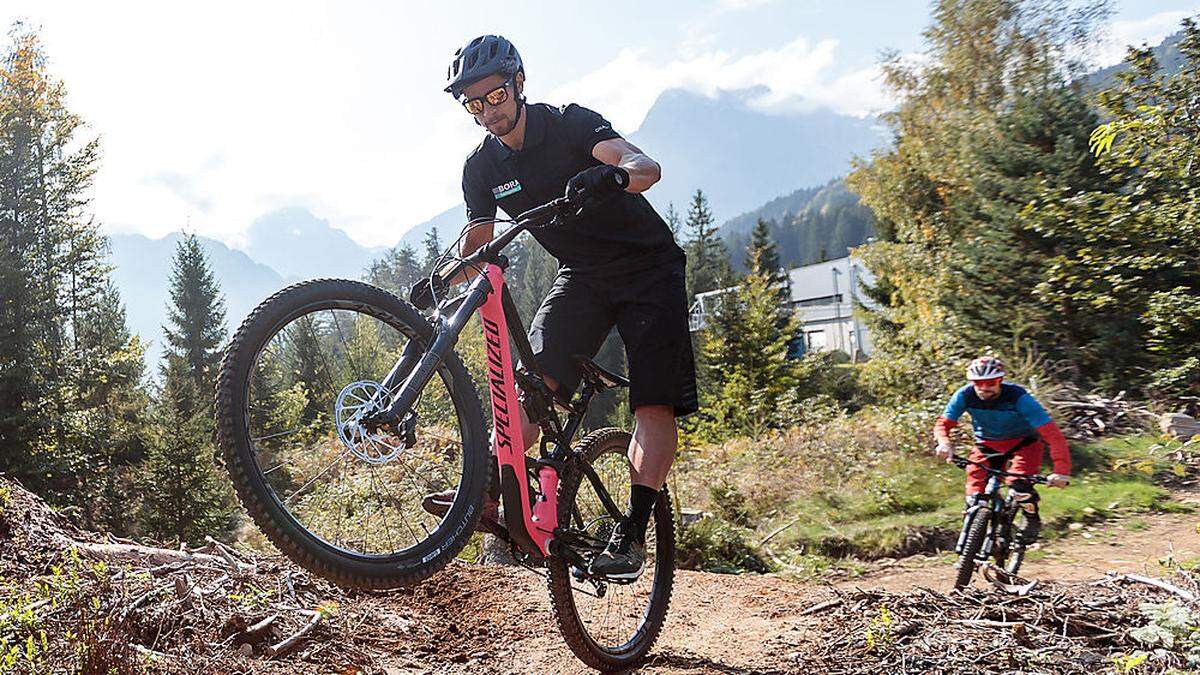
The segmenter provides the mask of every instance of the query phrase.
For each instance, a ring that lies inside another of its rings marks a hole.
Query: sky
[[[404,231],[461,201],[461,162],[481,138],[481,131],[442,88],[452,52],[475,35],[500,32],[516,44],[526,64],[528,97],[535,101],[580,103],[604,113],[622,133],[634,132],[661,91],[679,87],[713,96],[719,90],[765,87],[753,104],[776,114],[819,107],[859,116],[884,110],[891,104],[877,77],[881,51],[919,52],[930,3],[910,0],[765,0],[554,2],[508,0],[485,7],[467,1],[225,1],[198,3],[113,1],[3,0],[0,21],[6,28],[19,19],[40,30],[53,75],[66,83],[70,108],[88,122],[87,134],[101,138],[103,160],[95,181],[93,209],[106,231],[158,237],[182,229],[236,245],[258,215],[285,206],[304,206],[365,245],[395,245]],[[1181,18],[1200,13],[1200,0],[1117,0],[1096,65],[1119,62],[1127,43],[1155,42],[1178,29]]]

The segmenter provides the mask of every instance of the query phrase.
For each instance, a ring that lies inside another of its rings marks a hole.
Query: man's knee
[[[667,423],[674,424],[675,420],[674,407],[669,405],[646,405],[635,408],[634,415],[635,419],[638,424],[652,424],[657,423],[662,424]]]
[[[1040,498],[1033,486],[1031,482],[1025,479],[1016,479],[1010,485],[1010,492],[1013,500],[1019,504],[1023,510],[1031,514],[1036,514],[1038,509],[1038,502]]]

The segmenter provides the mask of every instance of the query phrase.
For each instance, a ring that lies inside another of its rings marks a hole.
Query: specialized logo
[[[520,191],[522,187],[518,180],[514,179],[501,185],[492,188],[493,195],[497,199],[502,198]]]
[[[486,353],[489,366],[489,383],[493,401],[493,416],[496,448],[512,449],[512,441],[510,431],[511,418],[505,393],[506,380],[503,367],[503,358],[499,326],[491,320],[484,318]]]

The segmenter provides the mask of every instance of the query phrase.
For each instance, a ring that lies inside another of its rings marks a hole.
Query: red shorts
[[[1045,450],[1044,444],[1040,439],[1011,454],[1006,471],[1023,474],[1035,474],[1040,471]],[[982,467],[972,464],[967,467],[966,495],[981,494],[986,486],[988,474]],[[1023,438],[995,441],[983,441],[990,453],[1004,452],[1019,444]],[[971,461],[986,463],[986,458],[977,445],[968,456]],[[1006,482],[1011,483],[1016,479],[1008,478]]]

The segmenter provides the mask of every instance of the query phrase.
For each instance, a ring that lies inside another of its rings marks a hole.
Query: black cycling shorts
[[[625,346],[629,372],[631,409],[649,405],[672,405],[677,418],[695,412],[698,408],[694,359],[689,332],[684,266],[680,264],[657,268],[616,284],[604,284],[567,273],[559,275],[531,323],[530,342],[542,372],[555,379],[564,395],[572,393],[579,383],[580,372],[571,358],[576,353],[594,357],[610,330],[615,326]]]

